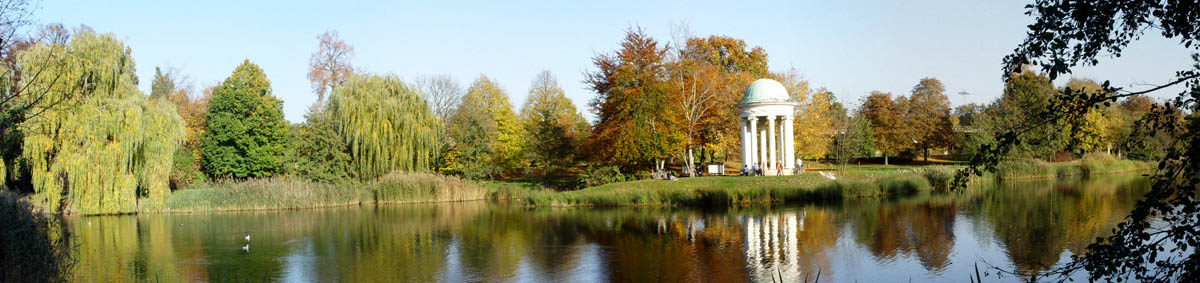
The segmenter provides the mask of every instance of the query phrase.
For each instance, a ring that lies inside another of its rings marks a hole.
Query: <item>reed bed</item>
[[[170,212],[294,209],[322,207],[435,202],[481,200],[488,198],[486,190],[472,182],[449,176],[424,173],[411,173],[393,172],[371,182],[323,183],[291,178],[275,178],[238,181],[220,181],[198,184],[192,188],[173,192],[168,199],[165,208],[161,211]]]

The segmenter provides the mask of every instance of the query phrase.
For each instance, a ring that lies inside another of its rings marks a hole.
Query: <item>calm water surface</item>
[[[69,221],[80,262],[73,269],[74,282],[183,281],[392,282],[400,281],[633,282],[661,281],[706,282],[771,282],[773,277],[793,281],[820,276],[822,281],[853,282],[966,281],[978,262],[982,272],[989,266],[1034,275],[1082,250],[1094,238],[1106,235],[1148,188],[1145,180],[1135,176],[1106,176],[1082,182],[1043,181],[981,186],[962,194],[922,195],[897,199],[858,199],[829,204],[718,209],[531,209],[479,202],[467,203],[282,211],[74,218]],[[997,278],[994,274],[986,281],[1020,281],[1015,276]]]

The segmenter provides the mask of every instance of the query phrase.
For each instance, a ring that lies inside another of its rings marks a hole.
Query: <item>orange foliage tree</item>
[[[629,28],[617,52],[610,54],[599,54],[592,59],[597,70],[587,73],[585,81],[597,95],[588,105],[597,116],[593,134],[585,144],[593,160],[603,164],[617,165],[627,169],[652,167],[656,177],[662,177],[665,161],[673,151],[681,147],[684,139],[680,132],[674,129],[678,119],[678,108],[670,105],[674,100],[669,89],[666,61],[668,49],[659,47],[658,42],[649,36],[640,28]]]

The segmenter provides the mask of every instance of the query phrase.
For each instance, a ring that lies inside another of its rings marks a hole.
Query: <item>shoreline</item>
[[[215,212],[276,211],[347,207],[377,207],[395,205],[428,204],[477,201],[501,201],[530,208],[666,207],[720,207],[829,201],[843,199],[865,199],[908,196],[919,193],[945,193],[943,186],[960,166],[873,166],[849,167],[837,180],[830,180],[813,173],[788,176],[718,176],[683,178],[675,181],[659,180],[640,180],[615,183],[571,191],[558,191],[511,183],[475,183],[448,176],[425,173],[403,173],[391,174],[377,181],[340,184],[319,183],[290,179],[275,179],[208,183],[195,188],[172,192],[160,208],[148,208],[125,214],[67,214],[76,217],[115,215],[163,214],[189,214]],[[1111,166],[1110,170],[1085,169],[1082,162],[1042,165],[1034,171],[1040,174],[986,173],[972,178],[971,183],[989,180],[1002,181],[1038,180],[1145,172],[1154,168],[1150,162],[1122,161],[1121,166]]]

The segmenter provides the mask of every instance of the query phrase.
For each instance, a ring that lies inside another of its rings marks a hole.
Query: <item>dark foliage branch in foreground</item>
[[[1122,281],[1126,280],[1200,282],[1200,257],[1194,250],[1200,243],[1200,207],[1196,195],[1200,182],[1200,120],[1196,115],[1200,98],[1200,55],[1193,55],[1194,65],[1189,69],[1179,71],[1166,84],[1134,92],[1103,82],[1104,91],[1088,92],[1068,89],[1054,97],[1042,114],[1023,125],[998,136],[995,144],[984,147],[971,161],[969,167],[958,172],[954,183],[958,188],[965,187],[969,176],[993,169],[1014,145],[1020,145],[1026,138],[1023,134],[1043,124],[1076,121],[1088,112],[1126,97],[1158,91],[1173,86],[1184,86],[1182,91],[1137,122],[1134,135],[1170,135],[1174,141],[1151,175],[1151,189],[1109,236],[1090,244],[1085,253],[1075,256],[1071,262],[1055,268],[1048,275],[1063,280],[1076,271],[1086,270],[1091,280]],[[1200,50],[1200,4],[1196,1],[1080,1],[1042,0],[1026,6],[1028,15],[1037,18],[1029,27],[1027,38],[1004,61],[1004,74],[1010,74],[1028,66],[1038,67],[1052,79],[1071,72],[1073,67],[1098,65],[1101,59],[1119,57],[1124,48],[1148,32],[1159,32],[1163,37],[1178,40],[1184,49]]]

